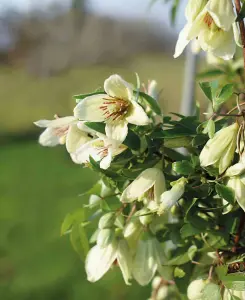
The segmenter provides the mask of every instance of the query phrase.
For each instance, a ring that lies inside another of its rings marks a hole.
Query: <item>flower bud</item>
[[[92,207],[93,207],[99,204],[101,200],[101,198],[99,196],[95,195],[91,195],[89,198],[89,206]]]
[[[98,228],[101,229],[109,228],[113,227],[115,220],[115,214],[112,212],[108,212],[110,213],[107,213],[101,217],[99,221]]]
[[[245,299],[245,291],[237,291],[233,290],[225,289],[223,299],[226,300],[241,299],[241,300]]]
[[[142,225],[146,226],[147,225],[151,223],[153,219],[153,215],[151,214],[149,209],[145,208],[143,209],[139,211],[138,210],[139,219]]]
[[[102,248],[103,248],[109,245],[112,241],[114,237],[114,230],[110,229],[101,229],[98,234],[97,239],[97,245],[101,247]]]
[[[127,223],[124,229],[124,236],[126,239],[131,237],[135,235],[137,235],[138,232],[142,230],[142,226],[139,220],[137,219],[132,219],[131,221]]]
[[[204,147],[200,155],[200,162],[202,167],[206,167],[213,166],[218,169],[219,174],[222,174],[230,165],[233,159],[235,151],[236,145],[237,135],[239,127],[237,123],[231,125],[218,131],[212,139],[210,139]]]
[[[105,184],[104,183],[102,180],[99,181],[101,185],[101,191],[100,193],[101,197],[108,197],[114,194],[115,192]]]
[[[237,201],[241,208],[245,211],[245,175],[241,175],[243,176],[239,176],[231,178],[228,180],[227,185],[229,187],[234,191],[235,195],[235,197]]]
[[[187,296],[189,300],[202,300],[203,291],[208,282],[206,280],[200,279],[198,280],[196,280],[192,281],[188,287],[187,292]]]
[[[158,289],[156,300],[162,300],[167,299],[168,293],[168,288],[167,286],[164,286],[160,287],[159,291]]]
[[[155,276],[152,282],[152,287],[153,289],[157,289],[161,283],[162,281],[162,277],[158,276]]]
[[[184,193],[185,189],[185,186],[187,182],[187,179],[183,177],[177,181],[173,183],[173,188],[172,186],[171,190],[164,192],[161,196],[161,203],[159,209],[158,214],[161,214],[169,210],[172,206],[176,204],[177,201],[181,198]]]

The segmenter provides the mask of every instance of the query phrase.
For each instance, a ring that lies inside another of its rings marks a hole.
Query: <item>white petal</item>
[[[157,175],[154,187],[154,199],[157,205],[158,204],[160,203],[160,198],[162,194],[162,193],[166,191],[166,184],[164,175],[162,171],[160,169]]]
[[[89,162],[89,158],[90,156],[93,157],[94,160],[98,161],[101,159],[101,155],[99,150],[95,147],[96,143],[102,143],[104,142],[99,139],[95,139],[83,145],[74,152],[73,152],[71,156],[74,162],[78,164],[81,164]]]
[[[150,168],[145,170],[124,190],[120,200],[122,202],[131,202],[139,198],[155,184],[156,178],[158,174],[159,170],[155,168]]]
[[[53,147],[60,144],[60,138],[56,135],[55,134],[53,129],[51,128],[46,128],[42,134],[41,134],[39,138],[39,142],[42,146]]]
[[[213,19],[216,25],[220,28],[226,31],[230,30],[232,25],[235,21],[236,17],[233,9],[232,2],[233,1],[227,0],[218,1],[216,0],[210,0],[207,4],[206,8]]]
[[[72,123],[76,121],[75,117],[71,116],[67,116],[69,117],[56,118],[58,119],[50,120],[40,120],[33,123],[36,125],[36,126],[46,128],[44,127],[57,128],[67,126]]]
[[[123,142],[125,139],[128,133],[128,122],[126,121],[120,121],[116,122],[113,122],[107,123],[105,128],[106,134],[107,137],[116,141]]]
[[[237,45],[238,46],[242,48],[243,46],[241,40],[240,30],[238,25],[235,21],[235,23],[233,23],[233,28],[234,38]]]
[[[79,119],[82,120],[94,122],[101,122],[105,120],[106,120],[105,112],[101,107],[105,106],[103,102],[109,102],[111,98],[107,95],[103,94],[99,94],[97,95],[89,96],[78,103],[74,110],[74,116]]]
[[[144,241],[140,240],[137,247],[136,254],[133,265],[133,275],[135,279],[139,284],[143,286],[149,284],[150,282],[153,278],[157,269],[157,264],[155,260],[154,253],[154,251],[151,239]]]
[[[190,25],[187,38],[189,40],[191,40],[199,36],[200,32],[208,28],[207,24],[204,21],[205,15],[206,17],[207,11],[205,7],[200,14],[197,17],[194,22]]]
[[[72,124],[74,125],[70,125],[69,128],[66,138],[66,146],[67,150],[69,153],[74,152],[80,147],[84,144],[91,140],[87,133],[80,130],[78,128],[76,124]]]
[[[107,247],[103,248],[101,248],[97,245],[92,248],[89,252],[86,259],[85,263],[85,267],[87,275],[87,279],[91,282],[95,282],[102,278],[107,271],[108,271],[115,260],[116,259],[117,251],[117,245],[114,243],[110,243]]]
[[[186,19],[190,22],[193,22],[205,6],[206,4],[206,0],[189,0],[186,7],[185,12]]]
[[[104,89],[107,94],[112,97],[120,99],[129,100],[133,98],[133,90],[131,84],[130,84],[127,82],[120,76],[116,74],[109,77],[109,78],[105,80],[104,85]]]
[[[132,273],[131,275],[132,269],[132,258],[129,247],[126,241],[124,240],[120,240],[118,245],[117,258],[118,263],[123,275],[124,280],[127,285],[131,285],[130,284],[129,280],[132,278]]]
[[[105,169],[105,170],[109,168],[112,161],[112,152],[110,151],[108,151],[108,155],[101,160],[100,163],[100,167],[101,169]]]
[[[180,31],[178,39],[176,44],[174,58],[176,58],[180,56],[183,52],[186,47],[190,41],[190,39],[188,39],[188,34],[191,27],[191,24],[189,23],[187,23],[184,28]]]
[[[136,102],[134,101],[131,102],[130,111],[126,117],[127,122],[132,124],[142,126],[150,124],[151,122],[143,108]]]

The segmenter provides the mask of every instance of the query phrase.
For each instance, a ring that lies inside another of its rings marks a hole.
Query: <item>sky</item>
[[[149,4],[151,0],[87,0],[88,4],[90,10],[98,14],[103,15],[107,15],[116,18],[139,18],[152,20],[162,22],[170,28],[169,11],[169,4],[164,4],[162,0],[158,0],[150,9]],[[14,9],[18,11],[28,12],[33,9],[39,9],[44,10],[51,4],[55,2],[60,4],[62,2],[62,6],[69,7],[71,0],[7,0],[0,0],[0,15],[5,11],[9,9]],[[183,25],[184,22],[183,13],[180,13],[177,19],[176,28],[175,30],[179,30]],[[182,7],[179,11],[183,12],[183,7],[188,0],[182,0]]]

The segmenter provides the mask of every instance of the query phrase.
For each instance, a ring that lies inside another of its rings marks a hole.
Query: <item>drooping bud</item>
[[[97,245],[101,247],[102,248],[106,247],[107,246],[111,243],[113,239],[115,234],[114,235],[114,230],[110,229],[101,229],[98,234],[97,239]]]
[[[237,135],[239,127],[237,123],[231,125],[218,131],[212,139],[210,139],[204,147],[200,155],[200,162],[202,167],[207,167],[212,166],[218,169],[219,174],[222,174],[230,165],[233,159],[235,151],[236,145]]]
[[[188,287],[187,292],[187,296],[189,300],[200,300],[202,299],[203,291],[208,282],[207,281],[202,279],[200,279],[192,281]]]
[[[99,229],[111,228],[114,224],[115,220],[115,214],[112,212],[108,212],[110,213],[107,213],[100,218],[98,226]]]
[[[146,226],[147,225],[151,223],[153,219],[153,215],[151,213],[149,209],[145,208],[144,208],[136,213],[138,214],[136,215],[139,215],[139,219],[142,225]]]

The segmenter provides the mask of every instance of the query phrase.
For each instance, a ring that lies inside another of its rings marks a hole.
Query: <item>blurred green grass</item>
[[[95,284],[91,284],[86,281],[84,266],[72,249],[68,238],[59,236],[60,226],[66,214],[81,206],[83,200],[78,195],[90,188],[97,178],[95,174],[72,163],[64,148],[60,147],[53,149],[43,148],[38,145],[37,140],[39,130],[34,127],[33,121],[44,118],[52,118],[54,114],[65,115],[71,114],[75,103],[72,98],[74,94],[92,91],[103,85],[104,79],[114,73],[121,74],[127,80],[135,82],[135,70],[139,73],[142,83],[150,79],[156,79],[162,92],[160,102],[165,112],[172,111],[178,111],[182,88],[183,60],[174,60],[164,54],[147,55],[136,57],[120,66],[94,66],[81,69],[70,70],[60,75],[48,78],[36,78],[26,74],[24,70],[7,67],[0,67],[0,97],[1,101],[0,120],[0,135],[4,137],[13,135],[17,140],[2,139],[0,150],[0,267],[0,299],[9,300],[79,300],[87,298],[96,299],[104,298],[108,300],[121,299],[146,299],[150,294],[149,288],[141,288],[136,283],[131,287],[126,287],[119,271],[111,272],[101,281]],[[36,135],[34,142],[29,135],[33,130]]]

